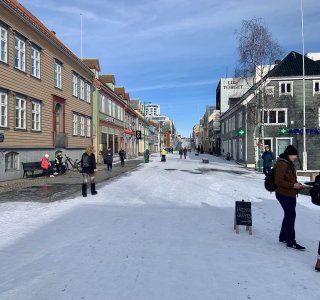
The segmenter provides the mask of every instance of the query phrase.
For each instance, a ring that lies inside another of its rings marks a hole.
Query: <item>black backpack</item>
[[[310,194],[312,201],[313,204],[320,206],[320,175],[318,175],[315,179],[314,185],[310,191]]]
[[[266,190],[272,193],[273,192],[274,192],[276,188],[275,177],[275,172],[273,167],[269,172],[265,178],[265,180],[264,185]]]

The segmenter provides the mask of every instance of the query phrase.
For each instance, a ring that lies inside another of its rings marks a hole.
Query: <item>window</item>
[[[265,94],[270,96],[274,97],[274,86],[269,86],[265,88]]]
[[[14,152],[10,152],[5,155],[5,170],[8,171],[14,170],[18,170],[18,165],[19,167],[18,161],[19,157],[18,153]]]
[[[16,97],[15,102],[15,127],[18,129],[26,129],[26,99],[20,97]]]
[[[15,61],[15,68],[25,72],[25,41],[17,36],[15,36],[15,49],[14,53]]]
[[[106,113],[106,101],[105,96],[101,96],[101,112]]]
[[[80,136],[85,136],[85,120],[84,116],[80,116]]]
[[[78,115],[74,113],[73,116],[73,135],[78,135]]]
[[[86,102],[90,103],[91,101],[91,86],[88,82],[86,85]]]
[[[318,81],[313,81],[313,96],[317,94],[320,94],[320,80],[316,80]]]
[[[40,131],[41,129],[40,124],[41,106],[40,102],[34,101],[32,101],[32,130],[35,131]]]
[[[293,96],[293,82],[291,81],[289,82],[280,82],[279,85],[279,96],[284,95],[289,95]]]
[[[271,109],[269,110],[265,110],[264,113],[264,124],[267,125],[287,125],[287,109]]]
[[[8,42],[7,29],[0,25],[0,61],[7,63],[7,48]]]
[[[80,79],[80,99],[83,100],[84,100],[84,81],[81,77]]]
[[[86,135],[87,137],[91,137],[91,120],[92,119],[88,118],[85,120],[87,121],[86,124],[87,126],[86,131]]]
[[[31,75],[35,77],[40,79],[40,53],[39,49],[33,46],[31,48]]]
[[[72,95],[76,97],[78,96],[78,77],[76,73],[73,73],[72,76]]]
[[[55,87],[59,88],[60,89],[62,88],[61,77],[62,68],[62,64],[60,62],[56,61],[55,60],[55,64],[54,68],[55,66],[54,74],[55,78],[54,76]]]
[[[0,127],[7,127],[7,122],[8,104],[7,93],[1,92],[0,90]]]
[[[115,112],[115,110],[116,106],[114,102],[112,102],[112,117],[116,117]]]

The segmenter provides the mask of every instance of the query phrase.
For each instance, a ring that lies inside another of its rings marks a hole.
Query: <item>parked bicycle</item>
[[[81,161],[77,159],[73,160],[69,157],[70,156],[65,155],[65,162],[64,162],[66,166],[66,170],[77,170],[79,173],[81,170]]]

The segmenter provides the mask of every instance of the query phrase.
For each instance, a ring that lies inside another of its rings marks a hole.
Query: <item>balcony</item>
[[[68,144],[68,139],[67,134],[63,133],[54,133],[54,146],[57,148],[67,148]]]

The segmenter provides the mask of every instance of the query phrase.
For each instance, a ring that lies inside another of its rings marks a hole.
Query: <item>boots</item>
[[[97,193],[97,191],[95,189],[95,183],[91,183],[91,193],[92,195],[96,195]]]
[[[87,197],[87,184],[83,183],[82,186],[82,193],[83,197]]]

